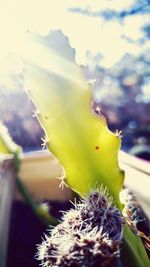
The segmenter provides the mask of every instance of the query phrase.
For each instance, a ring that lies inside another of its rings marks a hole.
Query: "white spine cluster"
[[[112,203],[112,199],[105,188],[100,190],[96,190],[92,192],[86,197],[82,199],[79,203],[75,203],[75,208],[68,211],[63,214],[62,222],[52,230],[49,236],[46,236],[42,243],[38,248],[38,259],[43,267],[92,267],[100,266],[100,267],[115,266],[116,261],[119,257],[120,245],[122,237],[122,232],[123,220],[120,212]]]

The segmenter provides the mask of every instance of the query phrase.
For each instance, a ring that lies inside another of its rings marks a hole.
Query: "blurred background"
[[[24,34],[33,32],[48,46],[54,47],[57,51],[68,59],[74,61],[82,67],[84,75],[87,81],[92,87],[93,97],[94,103],[93,108],[100,107],[102,113],[106,116],[108,123],[110,129],[115,132],[117,129],[122,132],[122,149],[131,154],[150,161],[150,46],[150,1],[146,0],[140,1],[121,1],[113,0],[91,1],[85,0],[81,1],[65,0],[60,1],[34,0],[21,1],[15,0],[12,2],[6,0],[1,3],[0,18],[0,30],[1,34],[0,55],[0,118],[8,128],[11,135],[17,144],[21,145],[25,151],[41,149],[41,139],[44,134],[37,120],[35,112],[36,109],[29,99],[25,92],[24,73],[23,65],[19,58],[18,53],[20,47],[24,45]]]

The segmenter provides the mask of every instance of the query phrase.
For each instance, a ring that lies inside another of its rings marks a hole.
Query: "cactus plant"
[[[83,77],[81,68],[74,63],[59,56],[53,51],[47,51],[47,49],[38,44],[32,48],[32,55],[26,55],[25,70],[27,75],[26,86],[29,90],[29,94],[37,106],[37,114],[41,123],[45,130],[45,139],[44,143],[57,158],[65,170],[64,175],[62,178],[71,188],[82,195],[89,192],[91,188],[98,187],[102,184],[108,187],[118,207],[122,207],[118,196],[124,180],[124,172],[119,168],[117,158],[121,143],[119,132],[113,133],[108,129],[106,121],[104,117],[94,113],[91,104],[92,98],[90,89],[87,85]],[[38,55],[42,55],[42,59]]]
[[[124,180],[124,172],[119,168],[118,161],[118,153],[121,143],[120,136],[120,132],[113,133],[109,131],[105,118],[97,115],[92,112],[91,105],[91,94],[90,89],[84,80],[81,68],[71,61],[60,56],[58,52],[53,49],[44,46],[39,38],[36,42],[30,43],[30,49],[32,53],[24,52],[23,57],[26,73],[26,77],[28,92],[37,107],[37,113],[40,121],[45,130],[45,138],[44,143],[57,158],[64,168],[64,175],[59,178],[83,197],[88,195],[91,189],[98,190],[102,184],[106,187],[113,199],[113,204],[122,211],[123,207],[120,201],[119,196]],[[122,254],[124,257],[123,261],[125,264],[126,256],[128,252],[128,265],[124,266],[141,267],[150,266],[150,263],[143,245],[140,238],[132,232],[126,223],[124,229],[123,241],[124,245]],[[57,244],[54,243],[50,241],[45,241],[45,250],[49,250],[47,256],[51,261],[54,254],[58,255]],[[63,262],[67,262],[65,266],[80,266],[77,262],[76,265],[69,265],[68,256],[63,256]],[[40,258],[43,262],[43,266],[51,266],[45,258]],[[72,245],[67,251],[74,251]],[[87,266],[83,263],[87,260],[83,259],[81,266]],[[72,240],[68,239],[68,247]],[[98,235],[94,227],[95,235]],[[55,266],[63,266],[62,263]],[[86,255],[86,248],[83,254]]]

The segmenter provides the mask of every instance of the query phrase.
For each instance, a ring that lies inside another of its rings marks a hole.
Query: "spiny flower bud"
[[[96,228],[91,231],[83,235],[81,233],[80,238],[72,240],[72,242],[70,248],[67,253],[64,254],[62,253],[63,256],[58,258],[56,262],[56,266],[62,267],[69,266],[73,267],[77,266],[81,267],[83,266],[85,267],[108,266],[114,262],[115,262],[116,257],[119,256],[119,242],[115,242],[111,240],[108,239],[104,234],[100,234],[97,228]]]
[[[100,189],[102,190],[93,192],[87,197],[83,200],[84,205],[81,209],[81,213],[82,219],[86,220],[87,224],[90,225],[90,223],[92,228],[98,225],[99,229],[103,229],[102,231],[108,235],[110,239],[116,240],[120,240],[122,236],[122,226],[123,222],[122,217],[120,211],[111,203],[113,203],[113,199],[109,196],[107,190],[102,188]]]
[[[111,265],[116,261],[119,256],[120,243],[122,236],[122,230],[123,220],[119,211],[112,203],[112,198],[110,198],[106,190],[97,190],[91,193],[87,197],[82,199],[80,202],[75,204],[75,209],[72,209],[64,214],[62,222],[53,229],[50,234],[39,247],[38,252],[38,259],[40,260],[43,267],[51,267],[49,266],[58,267],[97,267],[95,266],[106,267]]]

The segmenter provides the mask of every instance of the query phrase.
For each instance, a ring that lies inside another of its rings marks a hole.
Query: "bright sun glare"
[[[139,47],[125,41],[120,36],[125,33],[132,35],[132,38],[136,40],[139,33],[139,29],[143,22],[141,18],[137,16],[126,20],[126,24],[122,25],[117,22],[105,23],[101,17],[88,17],[78,13],[74,13],[69,10],[69,8],[78,7],[84,8],[86,7],[93,11],[99,10],[104,8],[109,7],[119,10],[125,6],[124,2],[119,0],[114,6],[114,1],[109,1],[103,0],[100,2],[96,0],[94,1],[84,0],[80,2],[73,0],[16,0],[11,1],[7,0],[1,0],[0,17],[0,31],[1,35],[0,52],[0,61],[3,62],[4,58],[11,52],[17,53],[22,47],[26,48],[26,40],[25,36],[27,31],[36,31],[45,35],[52,29],[60,29],[69,37],[71,45],[76,49],[76,59],[79,64],[86,64],[86,54],[87,50],[91,51],[95,55],[98,51],[104,55],[103,66],[109,67],[117,61],[125,52],[129,52],[133,54],[137,54],[140,48]],[[126,1],[126,5],[130,4],[134,1]]]

